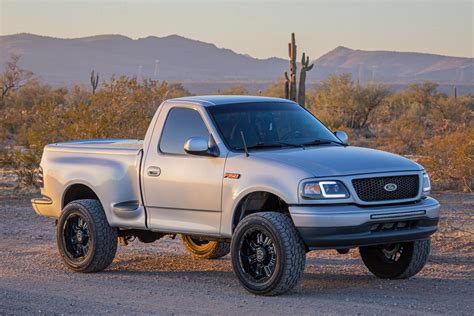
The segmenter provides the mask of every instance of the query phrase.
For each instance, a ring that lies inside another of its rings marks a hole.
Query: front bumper
[[[428,237],[437,230],[440,205],[435,199],[429,197],[415,203],[392,205],[363,207],[355,205],[296,205],[290,207],[290,213],[296,227],[309,249],[342,248],[350,248],[371,245],[411,241]]]

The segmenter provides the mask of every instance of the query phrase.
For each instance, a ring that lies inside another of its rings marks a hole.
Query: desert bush
[[[440,135],[425,139],[419,151],[422,154],[419,160],[429,172],[434,186],[440,189],[457,189],[466,192],[472,192],[474,181],[474,126],[470,126],[467,130],[458,131],[444,135]]]
[[[232,86],[225,89],[219,90],[215,93],[217,94],[222,95],[248,95],[250,94],[248,90],[244,87],[240,85],[236,86]]]
[[[404,155],[414,155],[418,157],[418,161],[424,165],[430,173],[433,179],[433,185],[435,189],[455,189],[467,191],[471,191],[473,183],[473,139],[474,133],[472,121],[472,111],[474,107],[474,99],[472,95],[466,95],[456,98],[438,92],[436,83],[427,82],[422,84],[413,84],[406,89],[391,95],[375,113],[370,127],[378,137],[373,143],[374,147],[398,153]]]
[[[20,89],[12,91],[5,99],[5,107],[0,110],[0,122],[1,130],[0,137],[0,142],[4,144],[22,145],[26,145],[25,131],[28,127],[34,124],[42,124],[42,122],[35,114],[34,108],[39,104],[46,103],[51,103],[61,107],[65,104],[65,97],[68,91],[64,88],[57,89],[36,80],[30,80]]]
[[[2,158],[3,166],[9,168],[13,169],[15,176],[16,174],[18,185],[21,186],[29,186],[38,187],[38,184],[36,180],[36,176],[39,163],[37,154],[36,153],[25,148],[18,148],[12,147],[2,153]]]
[[[18,89],[32,76],[31,72],[22,68],[18,64],[21,56],[17,54],[13,54],[7,61],[4,66],[4,71],[0,75],[0,110],[5,104],[5,99],[9,93]]]
[[[262,95],[265,96],[281,98],[285,98],[285,91],[284,87],[285,83],[285,79],[282,77],[268,86],[267,89],[262,92]]]
[[[80,86],[76,86],[71,89],[61,88],[53,88],[48,85],[32,80],[23,87],[11,92],[5,99],[5,107],[1,109],[0,124],[1,128],[0,139],[2,146],[9,154],[1,159],[2,166],[10,166],[15,169],[20,180],[24,184],[32,184],[34,179],[34,170],[40,162],[43,147],[50,143],[80,139],[103,138],[143,138],[153,115],[160,104],[166,99],[188,95],[188,91],[179,84],[172,84],[150,80],[144,80],[140,81],[135,78],[121,77],[112,79],[102,84],[101,89],[92,94]]]
[[[331,77],[322,83],[321,87],[310,91],[308,99],[310,110],[332,129],[343,129],[347,131],[353,145],[365,146],[388,151],[411,157],[417,157],[417,161],[423,164],[433,177],[433,188],[438,189],[453,189],[471,191],[473,183],[473,135],[472,115],[474,107],[474,96],[466,95],[455,98],[438,92],[436,83],[428,82],[410,85],[405,89],[392,94],[384,85],[363,85],[355,84],[348,75]]]
[[[349,74],[338,76],[330,76],[327,80],[323,81],[321,87],[308,99],[309,109],[317,112],[319,117],[328,125],[334,128],[345,127],[356,130],[368,130],[369,119],[374,110],[379,107],[389,94],[388,88],[383,85],[377,84],[360,85],[353,82]]]
[[[373,84],[363,85],[356,83],[347,75],[333,76],[307,91],[307,107],[332,129],[345,129],[350,136],[351,144],[371,147],[417,158],[431,173],[434,189],[455,189],[469,191],[473,188],[473,142],[474,135],[472,119],[474,96],[466,95],[455,98],[438,92],[436,84],[428,82],[412,85],[392,95],[386,86]],[[94,95],[86,87],[56,88],[37,80],[24,81],[6,94],[0,109],[0,165],[14,167],[22,184],[33,183],[34,171],[40,160],[43,148],[48,143],[80,139],[107,138],[131,138],[142,139],[157,108],[165,99],[189,95],[182,85],[152,80],[139,80],[134,77],[114,77],[103,82]],[[284,97],[283,80],[277,80],[262,95]],[[232,87],[219,93],[232,94],[249,94],[243,87]]]

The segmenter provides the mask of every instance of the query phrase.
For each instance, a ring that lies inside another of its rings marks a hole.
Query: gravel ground
[[[229,255],[219,260],[192,260],[186,253],[179,239],[173,240],[167,237],[152,244],[143,244],[137,241],[119,248],[116,259],[106,271],[93,274],[79,274],[68,271],[62,263],[56,248],[53,221],[36,215],[28,203],[28,194],[0,194],[0,314],[100,314],[104,313],[125,314],[249,314],[383,314],[474,314],[474,245],[473,240],[474,194],[437,194],[443,205],[443,218],[440,229],[433,240],[433,249],[429,262],[422,272],[408,280],[379,280],[368,273],[354,249],[347,255],[340,255],[333,251],[314,251],[308,254],[305,274],[297,287],[287,294],[277,297],[261,297],[249,294],[240,286],[232,271]]]

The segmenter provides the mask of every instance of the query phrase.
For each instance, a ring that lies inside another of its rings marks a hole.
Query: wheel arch
[[[84,183],[78,182],[74,182],[76,183],[71,183],[67,186],[62,195],[61,204],[61,210],[69,203],[76,200],[85,199],[91,199],[98,200],[101,205],[103,206],[101,201],[99,197],[96,192],[92,189],[90,185]]]
[[[239,222],[248,215],[260,212],[271,211],[287,214],[291,218],[289,211],[288,203],[282,198],[280,194],[263,189],[264,190],[256,190],[249,192],[247,192],[239,198],[233,210],[231,229],[233,233]]]

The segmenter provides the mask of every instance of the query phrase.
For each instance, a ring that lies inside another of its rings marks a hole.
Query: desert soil
[[[347,255],[341,255],[333,251],[314,251],[308,254],[305,274],[296,288],[281,297],[260,297],[247,293],[239,284],[232,271],[229,256],[216,260],[192,260],[185,251],[179,238],[173,239],[166,237],[152,244],[144,244],[136,241],[127,246],[120,246],[114,263],[104,272],[92,274],[73,273],[63,265],[57,251],[55,237],[55,225],[53,220],[37,216],[29,204],[30,193],[9,193],[0,195],[0,314],[100,314],[104,313],[123,314],[245,314],[249,315],[286,314],[459,314],[474,315],[474,247],[473,238],[474,194],[440,193],[435,195],[442,203],[442,219],[439,233],[434,236],[431,257],[423,271],[409,280],[381,280],[374,277],[366,270],[355,248]]]

